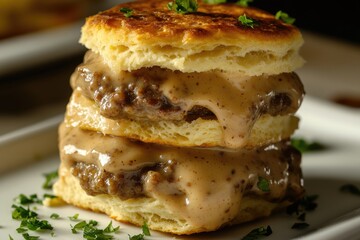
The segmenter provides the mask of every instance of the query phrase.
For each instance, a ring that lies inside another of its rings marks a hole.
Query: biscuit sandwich
[[[289,139],[298,126],[298,119],[294,114],[300,106],[304,93],[303,85],[294,71],[304,63],[298,52],[304,40],[296,27],[277,20],[274,16],[258,9],[230,4],[218,4],[214,5],[192,1],[195,10],[186,14],[176,0],[168,5],[169,0],[141,0],[122,4],[88,18],[82,29],[81,41],[89,50],[71,77],[72,95],[68,105],[64,121],[59,129],[61,165],[59,171],[59,179],[53,188],[56,194],[70,204],[104,213],[117,220],[142,225],[145,221],[150,229],[177,234],[188,234],[210,231],[267,216],[301,198],[304,192],[302,175],[300,165],[302,155],[291,146]],[[251,26],[240,21],[240,15],[254,22]]]

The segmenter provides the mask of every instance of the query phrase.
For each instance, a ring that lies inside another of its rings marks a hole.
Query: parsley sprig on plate
[[[28,233],[27,232],[28,230],[33,231],[40,231],[53,230],[53,226],[46,220],[40,220],[37,213],[29,209],[29,205],[27,209],[24,208],[24,207],[13,204],[11,207],[15,209],[12,212],[12,218],[15,220],[20,220],[21,222],[19,228],[17,228],[17,232],[22,235],[24,239],[30,239],[30,240],[40,238],[37,236],[32,236]]]
[[[272,234],[272,230],[270,226],[269,225],[267,226],[262,226],[258,228],[254,229],[241,239],[242,240],[255,240],[265,236],[268,236]]]
[[[305,222],[306,214],[306,212],[312,211],[316,209],[317,205],[316,201],[318,197],[318,195],[307,195],[298,201],[287,207],[286,212],[290,215],[296,214],[298,220],[302,222],[297,222],[292,225],[292,229],[297,229],[301,230],[306,228],[309,227],[309,224]]]
[[[54,183],[58,178],[58,170],[57,170],[47,173],[44,174],[45,180],[45,182],[44,182],[42,187],[45,189],[52,189],[52,187]]]

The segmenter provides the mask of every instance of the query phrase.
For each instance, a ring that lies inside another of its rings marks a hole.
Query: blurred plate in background
[[[85,50],[78,42],[80,35],[80,29],[84,22],[84,18],[75,22],[65,25],[31,33],[16,36],[0,40],[0,75],[9,74],[19,70],[22,70],[55,60],[70,56]],[[121,0],[108,0],[106,1],[99,1],[102,3],[95,3],[88,15],[98,12],[118,3],[125,2]]]

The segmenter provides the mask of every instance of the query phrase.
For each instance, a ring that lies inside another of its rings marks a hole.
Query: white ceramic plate
[[[307,235],[316,229],[322,227],[334,219],[348,212],[360,207],[360,197],[340,192],[339,188],[344,184],[352,183],[360,187],[360,135],[359,130],[360,116],[356,113],[348,112],[332,104],[320,102],[311,98],[307,98],[302,107],[300,113],[302,120],[301,130],[296,134],[311,140],[316,140],[329,146],[329,150],[318,152],[308,153],[303,156],[303,170],[305,177],[305,184],[309,195],[315,194],[319,195],[318,202],[318,208],[314,211],[307,214],[306,221],[311,226],[304,230],[295,230],[290,228],[296,221],[296,217],[281,213],[275,215],[269,218],[215,232],[184,237],[175,236],[153,232],[152,236],[145,239],[175,239],[198,240],[202,239],[225,240],[237,240],[256,227],[270,225],[274,233],[266,239],[289,239],[303,236],[308,239],[352,239],[353,234],[360,234],[360,221],[353,221],[331,226],[330,228]],[[16,231],[19,222],[11,219],[11,206],[15,197],[22,193],[29,195],[35,193],[41,196],[44,192],[41,187],[44,180],[42,174],[52,171],[58,167],[59,159],[56,154],[39,162],[34,162],[27,166],[1,176],[0,183],[1,202],[0,207],[0,239],[8,239],[9,234],[15,239],[23,239]],[[76,224],[67,218],[79,212],[79,219],[86,220],[93,219],[99,221],[101,227],[105,227],[111,220],[106,216],[79,209],[71,206],[52,208],[37,206],[40,217],[49,220],[54,227],[55,239],[81,239],[82,235],[72,235],[69,224]],[[36,153],[29,152],[22,155],[21,141],[28,146],[30,142],[22,141],[30,138],[34,134],[39,135],[56,131],[56,127],[61,117],[49,120],[27,129],[0,139],[0,151],[6,143],[18,144],[18,151],[11,152],[7,151],[1,153],[1,161],[7,161],[7,155],[18,155],[17,162],[23,161]],[[119,225],[121,229],[114,239],[128,239],[127,234],[138,234],[142,232],[140,228],[114,222],[115,226]],[[41,151],[41,142],[53,142],[54,146],[56,142],[55,136],[49,136],[50,140],[45,137],[39,138],[34,138],[33,143]],[[42,239],[52,239],[48,233],[35,233],[32,235],[40,235]],[[59,220],[48,219],[53,212],[62,216]],[[337,118],[332,121],[327,121],[327,124],[321,124],[320,120],[326,122],[330,113]],[[338,124],[341,122],[348,122],[348,124]],[[334,235],[334,229],[339,235]]]

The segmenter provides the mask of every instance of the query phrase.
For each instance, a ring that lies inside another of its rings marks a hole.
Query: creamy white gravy
[[[156,171],[147,172],[144,179],[143,186],[146,195],[157,199],[162,202],[169,211],[182,217],[196,226],[219,227],[224,223],[234,218],[238,212],[243,195],[250,192],[261,196],[266,199],[281,200],[286,196],[289,187],[294,194],[302,195],[302,180],[300,166],[300,158],[293,157],[289,152],[286,143],[273,144],[268,146],[250,151],[246,150],[227,152],[216,150],[168,147],[159,145],[134,142],[124,138],[105,135],[99,133],[72,128],[67,128],[63,124],[60,128],[60,147],[61,159],[67,168],[71,168],[75,162],[82,162],[96,165],[105,171],[115,174],[125,171],[134,171],[145,166],[150,166],[161,162],[173,168],[171,181]],[[265,193],[256,186],[259,177],[265,178],[269,183],[270,191]]]

